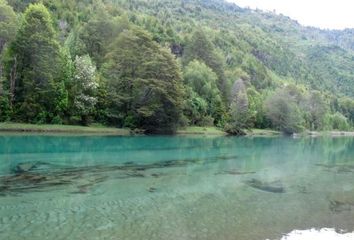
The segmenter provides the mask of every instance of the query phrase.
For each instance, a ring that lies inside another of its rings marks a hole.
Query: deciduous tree
[[[173,131],[176,129],[182,109],[183,92],[182,79],[180,69],[173,55],[166,49],[161,48],[151,37],[147,32],[137,28],[124,31],[114,42],[111,46],[111,50],[106,58],[106,62],[104,66],[104,76],[107,82],[108,92],[108,96],[111,103],[110,109],[111,113],[111,118],[118,124],[131,127],[139,127],[144,129],[148,132]]]

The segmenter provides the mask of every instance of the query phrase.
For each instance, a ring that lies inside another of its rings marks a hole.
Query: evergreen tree
[[[10,7],[5,0],[0,0],[0,121],[8,120],[10,113],[10,108],[8,100],[8,93],[3,87],[3,54],[5,46],[8,42],[12,41],[15,35],[17,27],[17,18],[15,13],[11,7]]]
[[[23,21],[16,37],[9,50],[9,56],[6,65],[11,104],[13,105],[15,114],[14,119],[29,122],[61,122],[60,118],[67,105],[67,96],[64,79],[65,75],[65,59],[59,44],[56,40],[56,34],[53,27],[50,14],[44,5],[40,4],[29,5],[24,14]]]
[[[11,7],[9,6],[5,0],[0,0],[0,53],[0,80],[1,82],[3,68],[2,65],[2,55],[5,44],[13,40],[14,39],[17,28],[17,18],[15,13]],[[1,84],[0,82],[0,86],[1,88]]]

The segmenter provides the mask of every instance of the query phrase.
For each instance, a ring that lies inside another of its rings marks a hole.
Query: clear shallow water
[[[252,240],[279,239],[295,229],[330,228],[348,231],[354,231],[354,138],[322,138],[314,139],[203,137],[102,137],[26,136],[0,136],[0,239],[75,239],[170,240],[196,239],[211,240]]]

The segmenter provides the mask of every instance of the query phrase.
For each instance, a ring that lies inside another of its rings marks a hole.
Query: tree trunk
[[[2,62],[2,57],[1,59],[2,54],[5,44],[5,40],[0,38],[0,81],[1,81],[3,69]]]
[[[10,77],[10,106],[12,107],[14,102],[15,96],[16,81],[17,75],[17,58],[15,55],[14,59],[14,63],[11,70]]]

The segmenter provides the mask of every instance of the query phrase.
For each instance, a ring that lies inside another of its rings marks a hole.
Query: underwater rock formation
[[[326,171],[338,173],[354,173],[354,165],[348,164],[317,164],[315,165],[322,168]]]
[[[330,207],[329,207],[332,212],[338,213],[346,211],[352,211],[350,210],[354,209],[354,192],[352,191],[348,191],[350,192],[345,192],[331,196],[329,199],[330,203]]]
[[[16,173],[22,173],[27,172],[35,168],[36,167],[36,163],[21,163],[17,165],[14,171]]]
[[[254,174],[257,172],[247,171],[231,170],[224,170],[226,171],[221,171],[216,173],[215,175],[245,175]]]
[[[263,182],[259,180],[255,179],[253,179],[251,180],[246,182],[246,184],[253,188],[261,190],[266,192],[277,193],[285,193],[285,190],[281,182],[279,181],[269,183]]]
[[[66,166],[62,166],[40,162],[28,162],[20,163],[12,170],[12,174],[0,177],[0,195],[3,196],[34,191],[42,191],[48,188],[64,185],[72,185],[76,190],[71,193],[86,194],[97,184],[110,178],[120,179],[133,178],[139,178],[152,177],[157,178],[163,175],[160,173],[144,173],[149,170],[178,167],[184,167],[190,164],[202,164],[219,161],[235,159],[237,156],[215,156],[213,157],[202,158],[180,159],[162,161],[146,164],[140,164],[133,161],[126,162],[120,165],[99,165],[78,167]],[[243,174],[235,171],[231,171],[227,174]],[[150,191],[156,191],[152,189]]]

